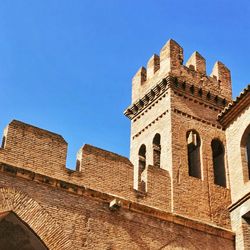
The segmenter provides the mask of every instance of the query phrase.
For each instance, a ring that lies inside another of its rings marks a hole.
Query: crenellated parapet
[[[83,186],[88,189],[94,190],[128,199],[134,202],[138,201],[137,193],[133,190],[133,166],[129,159],[114,153],[86,144],[80,148],[77,154],[76,165],[76,170],[66,169],[67,143],[61,135],[30,125],[14,119],[5,129],[2,144],[0,148],[0,172],[3,171],[12,175],[59,188],[72,192],[76,192],[74,185]],[[170,178],[168,172],[159,169],[151,168],[148,174],[148,181],[151,188],[146,196],[140,203],[151,206],[157,207],[166,211],[170,211],[170,197],[165,193],[170,193]],[[158,184],[155,181],[156,179],[162,183],[161,192],[157,191]]]
[[[218,95],[215,91],[211,92],[208,88],[203,88],[183,80],[180,80],[176,77],[168,75],[167,77],[162,79],[162,80],[152,87],[152,89],[148,90],[142,98],[137,100],[124,111],[124,115],[126,115],[129,119],[140,118],[140,115],[144,113],[147,108],[154,104],[155,101],[165,95],[170,87],[174,92],[178,92],[178,95],[183,96],[189,96],[190,100],[195,100],[195,101],[217,111],[222,111],[228,103],[228,100],[222,96]]]
[[[180,81],[189,83],[191,85],[204,89],[205,91],[209,91],[213,94],[230,101],[232,97],[231,80],[230,70],[222,63],[218,61],[215,63],[211,75],[206,75],[206,61],[196,50],[187,61],[185,65],[183,63],[184,56],[182,47],[178,43],[171,39],[162,48],[159,56],[155,54],[150,58],[147,64],[147,68],[141,67],[132,79],[132,104],[143,98],[145,94],[161,81],[168,76],[177,77]]]

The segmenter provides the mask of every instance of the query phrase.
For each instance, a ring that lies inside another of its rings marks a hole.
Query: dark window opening
[[[80,171],[81,170],[81,166],[79,165],[81,165],[80,160],[77,159],[76,164],[76,171]]]
[[[140,146],[139,153],[139,158],[138,175],[138,190],[142,192],[146,192],[146,178],[145,174],[146,168],[146,146],[144,144]]]
[[[242,164],[243,176],[244,182],[246,182],[250,180],[250,125],[249,125],[243,134],[241,141],[241,156]]]
[[[187,134],[187,141],[188,157],[188,161],[189,175],[197,178],[201,178],[201,170],[200,151],[200,138],[197,132],[195,131],[189,131]]]
[[[192,93],[193,95],[195,90],[193,84],[190,88],[191,95]]]
[[[1,148],[5,148],[5,144],[6,138],[7,137],[3,136],[2,141]]]
[[[203,93],[201,87],[198,92],[198,93],[201,98]]]
[[[226,180],[224,155],[225,155],[224,151],[224,147],[221,141],[217,139],[213,139],[211,144],[212,150],[213,161],[214,179],[214,183],[221,186],[226,187]]]
[[[160,139],[160,134],[156,134],[153,140],[153,165],[157,167],[160,167],[161,150]]]
[[[250,180],[250,134],[248,134],[246,144],[246,149],[245,147],[246,153],[246,158],[248,170],[248,177]]]

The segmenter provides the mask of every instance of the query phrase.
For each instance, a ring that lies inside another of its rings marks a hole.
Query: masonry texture
[[[230,72],[222,62],[216,62],[211,74],[207,76],[205,59],[196,51],[183,66],[184,53],[181,45],[170,39],[161,50],[159,56],[155,54],[148,61],[147,68],[141,67],[132,80],[132,104],[123,112],[131,121],[131,134],[130,159],[86,144],[78,151],[75,170],[66,169],[67,143],[60,135],[14,120],[5,128],[0,155],[0,249],[124,249],[250,249],[250,203],[249,196],[250,156],[249,149],[250,117],[249,106],[250,102],[249,85],[236,100],[232,101],[231,77]]]

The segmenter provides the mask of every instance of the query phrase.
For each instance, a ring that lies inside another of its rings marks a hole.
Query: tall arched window
[[[160,134],[157,133],[154,137],[153,142],[153,165],[157,167],[160,167],[160,163],[161,151],[160,139]]]
[[[246,146],[245,150],[247,163],[248,168],[249,172],[249,178],[250,176],[250,132],[247,137]]]
[[[243,174],[244,180],[245,182],[250,180],[250,124],[245,131],[242,137],[241,142],[241,154],[243,169]]]
[[[4,148],[5,148],[6,137],[4,136],[3,135],[1,147]]]
[[[200,151],[200,144],[201,146],[199,134],[196,131],[192,130],[187,132],[187,138],[186,136],[187,141],[188,159],[188,161],[189,175],[194,177],[201,178],[201,170]]]
[[[221,141],[217,139],[213,139],[211,144],[212,150],[213,163],[214,177],[214,183],[221,186],[226,187],[226,182],[225,163],[225,154],[224,147]]]
[[[143,144],[142,144],[139,150],[138,157],[139,155],[139,160],[138,177],[138,190],[142,192],[145,192],[146,190],[146,178],[145,174],[146,166],[146,146]]]

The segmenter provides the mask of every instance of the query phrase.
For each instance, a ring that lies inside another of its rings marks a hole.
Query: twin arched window
[[[186,137],[187,141],[188,161],[188,165],[189,175],[197,178],[201,178],[201,142],[199,134],[194,130],[192,130],[187,132],[187,136]],[[217,139],[213,139],[211,143],[212,156],[214,175],[214,183],[221,186],[226,187],[226,182],[225,163],[224,154],[225,156],[224,147],[221,141]]]
[[[139,149],[138,155],[139,159],[138,164],[138,190],[142,192],[146,192],[146,148],[145,144],[142,144]],[[153,140],[152,145],[153,143],[153,165],[159,167],[160,167],[161,148],[160,142],[161,138],[160,139],[160,134],[157,133],[154,137]]]

